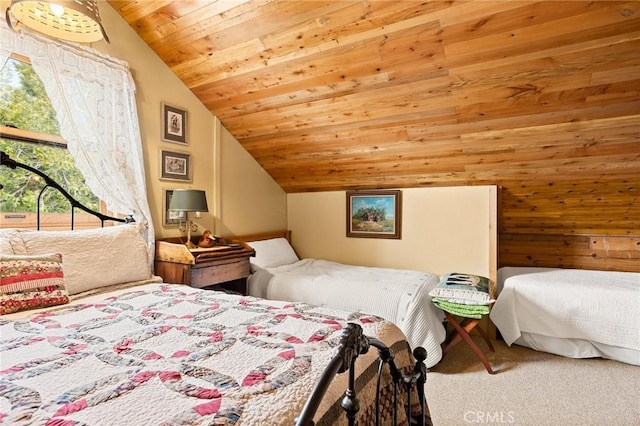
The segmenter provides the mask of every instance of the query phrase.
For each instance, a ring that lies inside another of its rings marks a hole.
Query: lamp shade
[[[17,31],[21,24],[50,37],[71,41],[88,43],[98,41],[103,38],[109,43],[107,35],[101,22],[97,0],[42,0],[38,1],[28,0],[13,0],[6,12],[6,19],[10,27]]]
[[[191,212],[206,212],[208,209],[205,191],[192,189],[175,189],[173,192],[168,210]]]

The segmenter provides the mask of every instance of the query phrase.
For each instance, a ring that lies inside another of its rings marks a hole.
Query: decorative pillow
[[[0,315],[7,314],[23,310],[32,309],[68,303],[69,299],[64,285],[62,259],[62,255],[58,253],[40,255],[0,255]]]
[[[491,296],[489,290],[489,279],[481,276],[461,273],[450,273],[442,276],[438,285],[429,294],[430,296],[453,303],[472,305],[489,305],[495,301]]]
[[[38,254],[52,252],[62,253],[64,260],[65,285],[70,296],[86,291],[117,284],[146,280],[152,277],[146,242],[141,233],[143,225],[135,224],[125,224],[101,228],[63,231],[52,231],[18,230],[29,254]]]
[[[251,265],[263,268],[275,267],[294,263],[300,260],[286,238],[275,238],[267,240],[250,242],[248,243],[255,251],[255,257],[250,258]]]

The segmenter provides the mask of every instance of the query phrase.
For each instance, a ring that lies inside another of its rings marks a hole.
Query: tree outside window
[[[49,176],[81,203],[93,210],[100,211],[100,203],[85,184],[84,179],[67,149],[65,141],[61,138],[58,124],[55,117],[55,112],[40,80],[29,63],[12,57],[7,62],[0,71],[0,122],[2,134],[0,141],[0,149],[17,161],[28,165],[43,172]],[[22,169],[13,170],[3,166],[0,170],[0,182],[4,187],[0,192],[0,228],[13,227],[26,228],[35,227],[35,214],[37,207],[38,197],[45,181],[38,176]],[[43,192],[40,206],[42,218],[41,229],[69,229],[71,208],[70,203],[57,191],[49,188]],[[100,222],[83,212],[75,211],[75,227],[91,227],[100,226]]]

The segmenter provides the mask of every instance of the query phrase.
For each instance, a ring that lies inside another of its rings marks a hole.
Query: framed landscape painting
[[[347,201],[347,237],[381,238],[394,239],[401,239],[401,191],[397,190],[373,190],[371,191],[346,191]]]

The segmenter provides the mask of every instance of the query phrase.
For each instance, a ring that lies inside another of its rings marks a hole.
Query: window
[[[66,148],[66,143],[61,137],[54,110],[41,82],[27,59],[14,54],[4,65],[0,71],[0,150],[8,154],[12,159],[30,166],[48,175],[81,203],[92,209],[106,213],[104,207],[84,183],[84,179]],[[36,224],[36,214],[38,203],[38,197],[44,185],[44,179],[30,172],[22,169],[13,170],[3,166],[0,170],[0,182],[4,187],[0,193],[0,227],[34,228]],[[71,225],[71,204],[54,188],[47,188],[42,194],[40,205],[41,229],[69,229]],[[74,213],[74,228],[100,227],[100,221],[89,214],[76,209]]]

